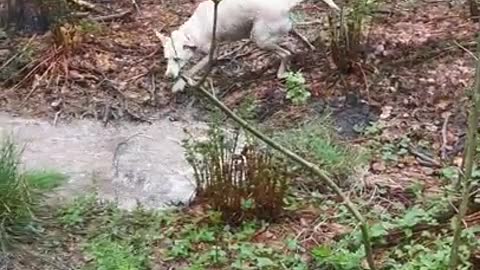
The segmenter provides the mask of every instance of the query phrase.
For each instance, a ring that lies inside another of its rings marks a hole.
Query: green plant
[[[312,255],[317,265],[320,265],[321,269],[344,270],[362,270],[361,263],[364,257],[365,257],[363,249],[357,249],[356,251],[352,251],[345,247],[345,241],[341,241],[338,245],[334,246],[333,248],[329,246],[320,246],[312,250]]]
[[[339,178],[344,178],[354,173],[356,169],[367,162],[369,158],[368,152],[364,148],[350,146],[340,141],[336,136],[332,121],[327,115],[320,119],[304,124],[300,127],[285,131],[275,134],[275,138],[282,144],[287,145],[293,150],[312,160],[329,173]]]
[[[387,269],[400,270],[434,269],[444,270],[448,269],[450,251],[452,247],[453,236],[447,236],[443,233],[436,235],[429,233],[425,233],[423,238],[418,240],[414,240],[392,250],[391,254],[385,265]],[[474,251],[478,246],[478,240],[475,239],[479,229],[474,227],[463,232],[462,237],[462,243],[459,248],[460,265],[457,269],[465,270],[473,268],[469,260],[473,249]]]
[[[380,122],[373,122],[364,128],[363,133],[368,136],[376,136],[381,135],[382,131],[383,133],[384,125]]]
[[[344,73],[350,72],[355,64],[360,60],[361,49],[364,41],[364,29],[372,12],[376,5],[376,0],[360,0],[358,1],[352,1],[347,4],[347,6],[342,8],[340,15],[336,16],[329,15],[328,18],[330,34],[330,44],[332,52],[332,57],[334,62],[339,70]]]
[[[43,198],[44,193],[59,185],[66,178],[55,172],[44,173],[39,171],[23,172],[19,170],[20,152],[11,138],[5,138],[0,145],[0,246],[0,251],[5,251],[17,242],[22,240],[36,233],[34,217],[39,211],[38,206]]]
[[[253,96],[247,96],[243,102],[240,105],[238,109],[238,112],[241,117],[247,119],[252,119],[252,121],[255,117],[255,113],[256,105],[255,100]]]
[[[184,145],[187,151],[187,159],[194,169],[197,189],[197,197],[204,199],[216,210],[220,211],[225,221],[232,224],[240,224],[245,220],[256,218],[270,220],[274,220],[279,217],[282,212],[287,188],[287,171],[272,158],[268,153],[260,151],[252,144],[244,146],[241,152],[237,153],[239,133],[230,138],[217,127],[212,127],[209,132],[208,141],[194,143],[186,141]]]
[[[306,103],[309,98],[310,98],[311,94],[308,90],[305,85],[306,81],[302,73],[300,72],[290,72],[287,74],[286,83],[287,91],[286,98],[291,101],[295,105],[301,105]]]
[[[2,251],[5,251],[11,240],[15,239],[17,235],[22,234],[27,225],[31,221],[32,215],[32,211],[35,206],[35,201],[32,195],[31,189],[23,176],[20,172],[18,167],[19,161],[19,153],[15,145],[11,139],[7,137],[0,146],[0,233],[0,247]]]
[[[410,141],[410,139],[406,137],[404,137],[392,143],[386,143],[382,145],[381,150],[382,159],[387,162],[398,162],[399,158],[404,156],[408,153],[408,149]]]
[[[89,269],[104,270],[138,270],[147,269],[146,263],[148,256],[143,250],[139,250],[127,243],[120,241],[114,241],[110,239],[100,238],[89,243],[86,249],[89,256],[93,257],[93,262]]]
[[[34,170],[25,172],[25,178],[31,187],[40,190],[51,190],[59,186],[67,180],[67,176],[63,174],[53,170]]]
[[[93,211],[97,206],[97,199],[95,194],[90,195],[77,198],[70,204],[66,207],[61,209],[59,213],[59,220],[61,224],[68,228],[73,228],[81,226],[85,223],[89,213]]]
[[[84,19],[78,22],[79,29],[82,33],[89,34],[100,34],[104,30],[102,25],[94,21]]]

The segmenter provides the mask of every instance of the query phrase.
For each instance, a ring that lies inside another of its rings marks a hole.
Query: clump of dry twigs
[[[255,146],[250,144],[243,147],[241,152],[237,153],[239,136],[237,132],[232,140],[228,140],[225,134],[218,129],[212,128],[208,141],[199,143],[186,144],[187,154],[187,159],[194,169],[197,188],[197,198],[207,203],[214,209],[221,212],[226,223],[236,225],[246,220],[257,219],[273,221],[281,216],[287,189],[288,174],[287,169],[277,164],[270,154],[260,150]]]
[[[50,35],[45,37],[49,39],[48,46],[36,46],[40,40],[35,40],[35,36],[30,39],[25,46],[26,50],[30,51],[30,59],[32,60],[22,67],[9,74],[3,74],[9,78],[4,83],[14,88],[23,86],[27,86],[31,87],[31,93],[25,97],[25,101],[39,86],[46,87],[51,86],[51,84],[64,84],[68,82],[70,75],[70,69],[72,56],[77,54],[84,48],[85,40],[85,33],[80,25],[65,23],[54,26]],[[36,48],[34,51],[30,48]]]

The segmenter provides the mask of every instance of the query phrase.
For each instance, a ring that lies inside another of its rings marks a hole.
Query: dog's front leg
[[[208,55],[204,57],[201,60],[185,73],[187,77],[191,78],[201,70],[205,68],[208,64],[209,57]],[[172,92],[175,93],[181,91],[183,91],[186,85],[186,83],[184,79],[183,78],[179,78],[172,88]]]

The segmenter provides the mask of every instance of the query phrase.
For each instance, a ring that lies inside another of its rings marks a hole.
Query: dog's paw
[[[172,92],[174,93],[181,92],[185,89],[186,83],[183,79],[179,79],[173,86],[172,88]]]
[[[282,72],[278,72],[277,75],[277,79],[282,80],[286,79],[288,76],[288,72],[284,72],[286,71]]]

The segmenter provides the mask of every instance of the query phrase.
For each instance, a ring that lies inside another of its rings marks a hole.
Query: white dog
[[[292,23],[289,16],[290,10],[304,0],[221,0],[218,7],[216,38],[217,42],[228,41],[236,41],[247,38],[255,42],[259,48],[272,51],[279,55],[281,59],[281,63],[277,73],[277,78],[284,78],[289,58],[292,53],[278,45],[281,38],[292,31]],[[168,37],[160,33],[156,32],[164,47],[164,56],[168,62],[165,76],[171,79],[178,79],[181,70],[196,53],[208,54],[212,41],[214,5],[213,0],[208,0],[199,4],[191,17]],[[208,64],[208,55],[187,72],[186,76],[192,76]],[[182,91],[185,86],[184,80],[180,78],[172,89],[173,92]],[[323,0],[332,8],[339,9],[333,0]]]

